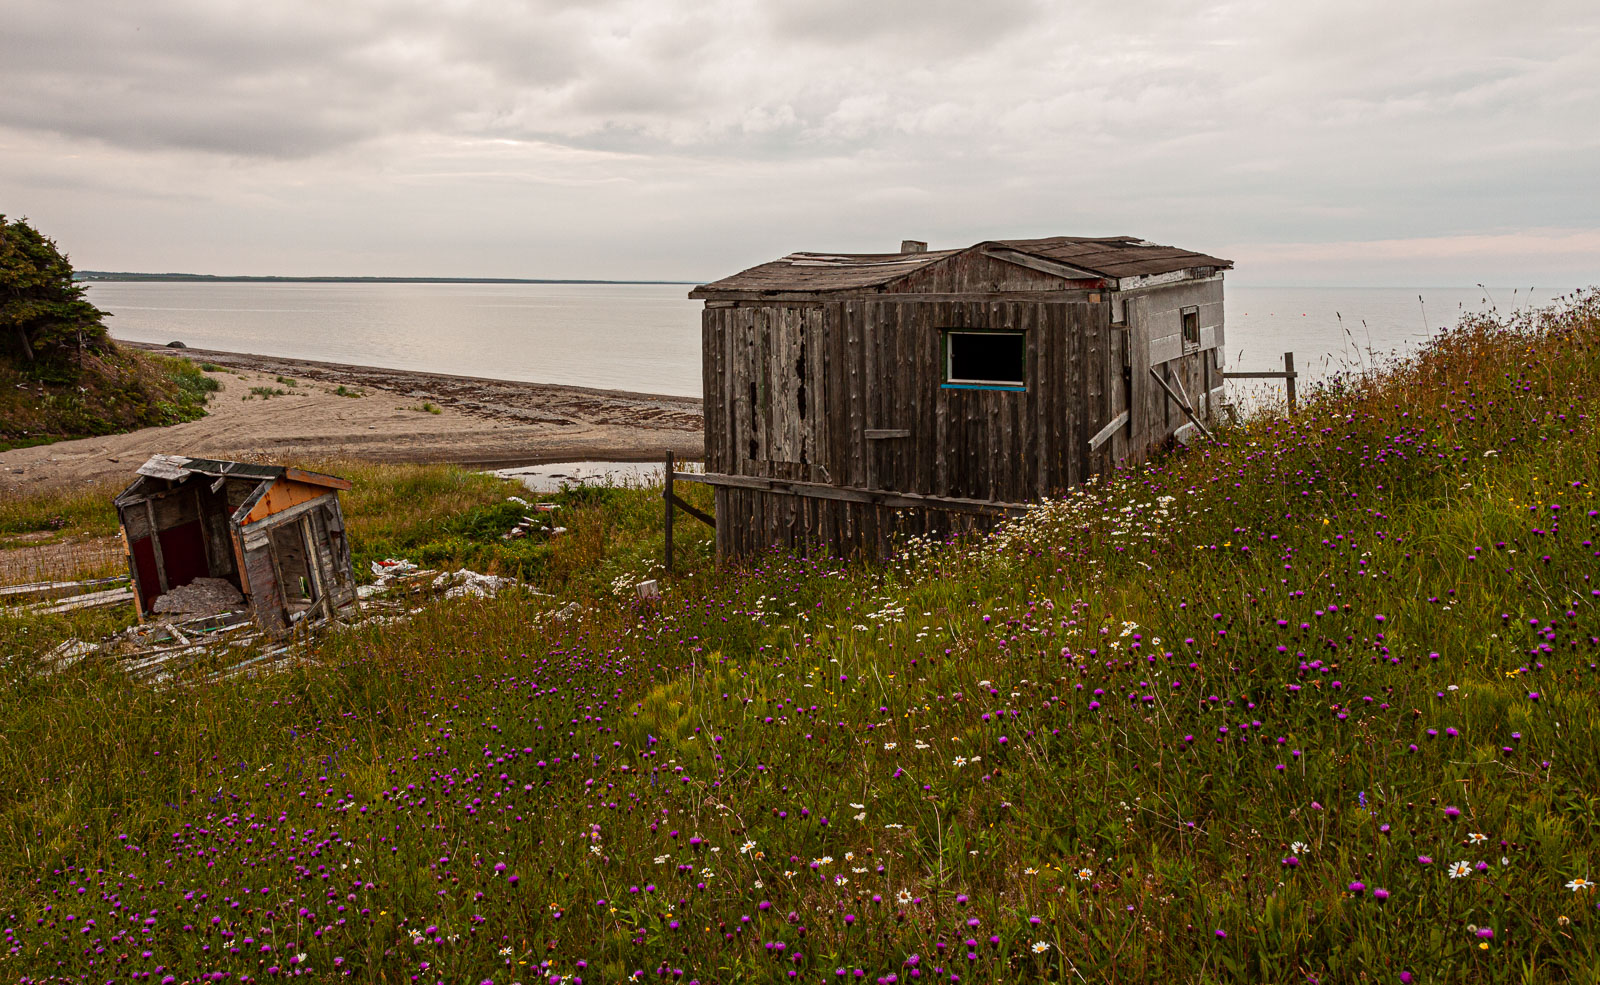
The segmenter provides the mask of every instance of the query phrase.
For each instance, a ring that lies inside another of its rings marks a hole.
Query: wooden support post
[[[1284,353],[1284,366],[1287,394],[1287,405],[1288,415],[1293,416],[1296,412],[1297,403],[1296,384],[1296,372],[1294,366],[1294,355],[1292,351]]]
[[[1157,371],[1154,367],[1150,367],[1149,372],[1151,376],[1165,392],[1167,396],[1188,418],[1202,435],[1213,442],[1217,440],[1198,418],[1185,399],[1180,399],[1178,395],[1168,383]]]
[[[666,573],[672,573],[674,561],[673,554],[673,528],[675,499],[674,490],[674,453],[668,450],[665,457],[664,489],[664,564]]]
[[[156,565],[160,594],[165,595],[169,590],[168,576],[165,569],[164,556],[160,542],[156,516],[152,500],[146,499],[144,504],[148,523],[150,528],[150,541],[153,555]]]

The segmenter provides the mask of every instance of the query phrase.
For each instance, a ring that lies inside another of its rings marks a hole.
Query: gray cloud
[[[705,276],[792,248],[877,248],[919,232],[957,244],[992,235],[1129,232],[1195,245],[1333,243],[1600,229],[1600,14],[1589,0],[1547,0],[1520,5],[1515,21],[1489,0],[1430,5],[1355,0],[1339,3],[990,0],[540,0],[142,1],[80,0],[66,17],[57,3],[11,0],[0,40],[0,207],[35,214],[85,237],[75,253],[99,266],[287,269],[289,262],[354,272]],[[1568,260],[1531,248],[1543,264],[1600,274],[1584,240],[1567,238]]]

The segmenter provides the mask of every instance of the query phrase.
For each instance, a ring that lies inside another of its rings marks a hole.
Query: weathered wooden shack
[[[738,556],[776,544],[882,555],[896,533],[944,535],[1016,510],[1203,426],[1217,413],[1222,381],[1223,275],[1229,260],[1125,236],[992,241],[957,250],[932,251],[912,240],[890,255],[796,253],[692,290],[689,297],[706,301],[702,320],[706,477],[715,488],[718,553]]]
[[[139,478],[115,499],[141,621],[151,616],[158,597],[202,578],[223,579],[241,592],[258,624],[269,634],[280,635],[304,618],[329,618],[356,599],[350,552],[337,493],[352,487],[348,480],[293,468],[155,454],[137,470]]]

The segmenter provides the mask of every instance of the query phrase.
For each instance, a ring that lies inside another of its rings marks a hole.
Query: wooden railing
[[[1271,372],[1227,372],[1223,374],[1224,379],[1284,379],[1286,382],[1288,414],[1293,415],[1297,408],[1296,374],[1293,351],[1284,353],[1284,370]]]

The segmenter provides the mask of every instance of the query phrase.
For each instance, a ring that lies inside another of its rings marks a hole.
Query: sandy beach
[[[701,401],[690,398],[436,374],[196,349],[175,350],[123,341],[123,346],[178,355],[225,368],[213,375],[224,387],[211,397],[206,418],[184,424],[0,452],[0,491],[19,491],[124,478],[152,453],[307,463],[336,459],[416,463],[452,463],[492,469],[589,458],[622,461],[655,460],[667,451],[696,460],[703,452]],[[285,392],[262,397],[253,387]],[[339,386],[362,396],[339,395]]]

